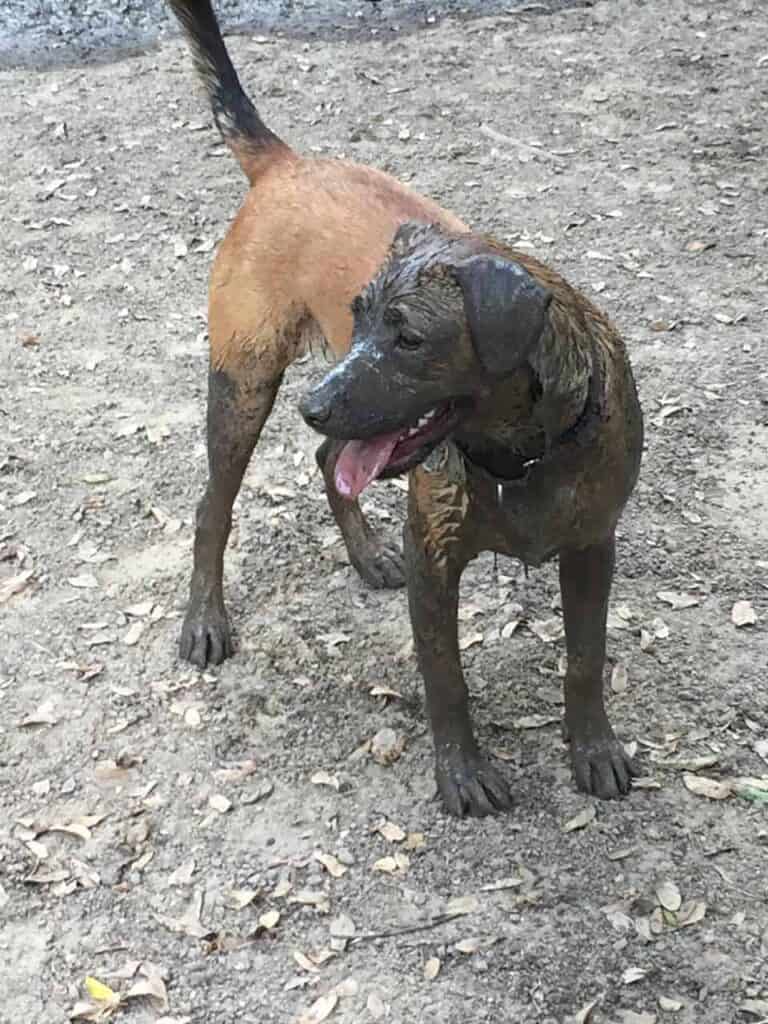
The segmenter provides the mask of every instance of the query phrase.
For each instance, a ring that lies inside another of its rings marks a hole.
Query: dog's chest
[[[566,547],[587,545],[605,535],[615,508],[597,499],[602,486],[601,473],[584,469],[583,465],[550,465],[545,461],[530,465],[520,479],[502,482],[467,464],[454,445],[447,442],[427,460],[423,467],[434,482],[431,518],[439,524],[435,539],[466,546],[477,553],[488,549],[517,558],[532,566],[541,565]]]
[[[552,558],[564,547],[582,543],[585,533],[584,500],[581,481],[552,479],[552,475],[535,465],[521,481],[479,487],[469,480],[468,518],[476,524],[478,540],[482,548],[515,557],[532,566],[538,566]]]

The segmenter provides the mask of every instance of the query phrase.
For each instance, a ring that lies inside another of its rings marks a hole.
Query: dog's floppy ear
[[[523,364],[545,328],[548,307],[552,297],[551,292],[540,284],[520,264],[496,254],[475,254],[457,264],[453,271],[462,290],[466,316],[473,343],[479,359],[486,371],[494,375],[502,375],[514,372]]]

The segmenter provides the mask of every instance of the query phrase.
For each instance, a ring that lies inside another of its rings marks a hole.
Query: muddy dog
[[[557,554],[567,650],[564,726],[577,787],[606,799],[628,793],[635,769],[609,724],[603,697],[607,607],[614,566],[615,526],[638,477],[643,439],[642,417],[628,357],[618,332],[605,316],[555,272],[531,256],[467,233],[458,235],[435,226],[408,224],[399,229],[383,268],[353,304],[354,326],[350,352],[301,402],[306,422],[336,443],[346,441],[336,460],[334,484],[344,498],[355,499],[372,479],[410,472],[405,559],[410,614],[435,746],[437,784],[446,806],[453,814],[486,814],[509,807],[510,793],[502,776],[479,752],[471,723],[457,637],[459,581],[465,564],[484,550],[494,550],[536,566]]]
[[[342,160],[304,159],[265,126],[242,88],[223,42],[210,0],[168,0],[188,39],[196,71],[207,93],[218,128],[246,174],[250,187],[240,210],[218,250],[211,275],[209,295],[210,362],[207,429],[209,476],[204,496],[198,505],[190,599],[181,634],[180,655],[199,666],[220,662],[234,652],[222,591],[223,557],[231,526],[232,507],[250,458],[289,364],[311,346],[322,345],[338,358],[348,351],[352,326],[350,302],[380,267],[398,226],[409,219],[435,222],[455,231],[465,227],[458,218],[379,171]],[[332,484],[339,446],[328,442],[317,450],[331,509],[344,537],[350,560],[365,581],[376,588],[403,585],[402,553],[373,534],[356,501],[340,495]]]

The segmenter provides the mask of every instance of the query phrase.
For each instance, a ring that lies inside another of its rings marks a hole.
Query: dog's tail
[[[215,121],[223,139],[233,152],[249,180],[254,181],[264,166],[278,155],[290,152],[290,148],[264,124],[254,106],[242,87],[227,50],[210,0],[167,0],[187,38],[196,71],[206,91]]]

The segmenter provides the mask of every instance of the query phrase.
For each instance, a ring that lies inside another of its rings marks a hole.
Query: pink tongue
[[[335,485],[338,492],[348,499],[356,499],[369,483],[376,478],[387,464],[402,432],[392,432],[367,441],[350,441],[343,448],[338,458],[335,470]]]

